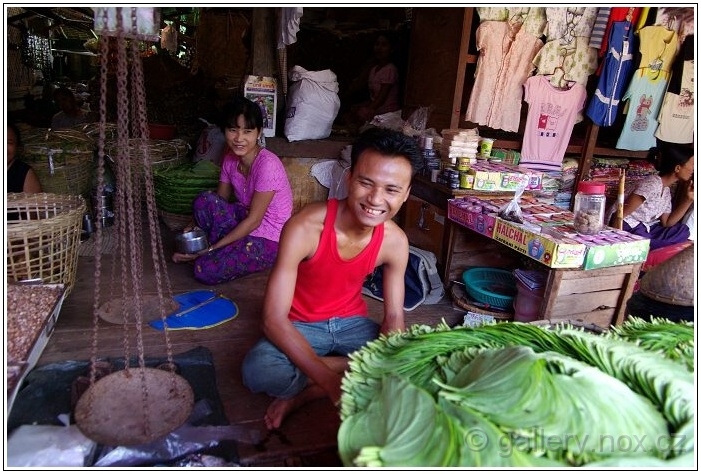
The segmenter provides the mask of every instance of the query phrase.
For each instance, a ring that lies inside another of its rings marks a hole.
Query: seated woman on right
[[[635,183],[626,195],[623,211],[623,230],[650,239],[650,250],[686,241],[690,236],[690,230],[682,220],[692,204],[694,199],[693,177],[694,169],[694,152],[692,147],[669,143],[658,140],[658,146],[650,150],[647,160],[653,162],[658,172]],[[677,182],[683,191],[677,206],[673,209],[670,187]]]

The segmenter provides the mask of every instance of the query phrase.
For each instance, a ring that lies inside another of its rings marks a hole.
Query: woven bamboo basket
[[[470,298],[463,285],[453,283],[451,287],[451,294],[454,304],[462,309],[486,315],[491,316],[498,320],[511,321],[514,317],[514,313],[512,312],[495,311],[479,306],[473,301]]]
[[[96,142],[99,140],[99,122],[93,122],[91,123],[75,125],[72,129],[86,134]],[[117,125],[114,123],[105,123],[105,136],[106,142],[110,142],[116,140],[117,136]]]
[[[7,193],[7,283],[33,281],[47,284],[61,283],[65,285],[67,295],[72,288],[75,281],[82,220],[87,208],[85,200],[82,196],[50,193]]]
[[[176,214],[165,211],[159,208],[157,211],[159,217],[163,223],[167,226],[169,230],[176,232],[183,230],[186,225],[188,225],[192,218],[192,214],[183,215],[181,214]]]
[[[163,170],[187,161],[190,148],[187,142],[181,139],[165,140],[157,140],[145,139],[145,143],[149,153],[152,170]],[[137,170],[140,170],[140,166],[142,162],[141,144],[144,139],[129,139],[128,151],[129,157],[133,160]],[[105,152],[112,160],[116,159],[117,141],[111,141],[105,145]]]
[[[93,139],[83,132],[69,129],[61,130],[36,129],[29,132],[23,139],[24,145],[23,160],[32,166],[37,175],[42,186],[42,190],[47,193],[73,195],[80,194],[85,195],[90,191],[95,149],[95,143]]]

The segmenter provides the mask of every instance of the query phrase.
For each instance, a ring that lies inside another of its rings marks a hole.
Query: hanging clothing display
[[[553,74],[558,70],[564,74],[563,80],[577,82],[586,86],[589,76],[596,70],[598,63],[598,50],[589,46],[589,40],[596,17],[597,8],[587,7],[550,7],[546,9],[547,25],[547,42],[534,59],[533,63],[537,70],[537,74],[547,75]]]
[[[589,46],[597,49],[601,49],[608,22],[611,12],[611,7],[600,7],[598,9],[596,18],[592,30],[589,41]]]
[[[586,89],[582,84],[572,82],[570,88],[561,90],[552,86],[546,77],[539,75],[528,78],[524,86],[524,99],[530,105],[525,125],[521,155],[519,166],[545,171],[559,171],[571,136],[577,114],[583,110],[586,97]]]
[[[522,22],[521,28],[539,38],[544,32],[547,22],[545,8],[541,7],[525,7],[511,6],[509,7],[474,7],[481,22],[489,20],[500,21]]]
[[[523,23],[507,21],[488,21],[481,22],[476,32],[476,45],[480,54],[476,69],[475,80],[465,117],[467,121],[497,129],[514,132],[518,131],[519,127],[523,94],[522,85],[533,72],[532,60],[544,44],[539,38],[522,28]]]
[[[598,53],[596,49],[589,46],[588,41],[588,37],[575,37],[571,43],[566,45],[559,39],[547,42],[534,58],[533,64],[537,69],[537,73],[543,75],[553,74],[560,67],[564,73],[564,79],[568,81],[574,81],[581,84],[586,85],[590,75],[595,72],[598,64]]]
[[[664,98],[658,119],[659,123],[655,136],[664,141],[674,143],[693,143],[693,138],[695,116],[694,111],[694,35],[687,35],[683,43],[681,51],[674,63],[672,69],[672,75]]]
[[[629,20],[632,24],[637,24],[641,14],[642,8],[640,7],[612,7],[609,17],[605,32],[604,31],[603,41],[599,53],[602,58],[608,49],[608,39],[610,35],[610,30],[614,22]]]
[[[605,56],[603,68],[597,87],[587,109],[587,116],[597,125],[606,127],[612,125],[616,118],[621,97],[625,88],[628,84],[634,67],[633,60],[633,54],[637,49],[637,39],[634,33],[632,23],[628,21],[614,23],[608,40],[609,50]]]
[[[597,7],[546,7],[546,14],[547,24],[546,31],[547,41],[552,41],[558,39],[562,40],[562,44],[570,44],[575,37],[583,37],[590,38],[597,16]]]
[[[671,67],[679,49],[678,35],[676,31],[668,29],[664,26],[657,25],[644,27],[639,31],[641,59],[639,68],[635,72],[628,88],[622,99],[629,101],[626,119],[620,136],[617,143],[616,148],[637,151],[644,151],[656,146],[655,132],[658,124],[657,120],[665,91],[669,82]]]
[[[654,24],[665,26],[678,32],[679,36],[679,41],[683,43],[687,35],[694,35],[694,7],[661,6],[657,8]]]

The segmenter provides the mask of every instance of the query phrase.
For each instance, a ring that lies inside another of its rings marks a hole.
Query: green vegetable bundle
[[[191,214],[193,199],[201,192],[207,190],[216,190],[219,182],[220,168],[209,161],[201,161],[194,163],[185,163],[161,170],[154,170],[154,183],[156,203],[158,209],[175,214]]]
[[[622,339],[636,342],[643,348],[654,351],[659,351],[661,355],[685,365],[689,371],[694,371],[694,325],[690,322],[684,322],[676,323],[663,318],[653,318],[649,321],[634,317],[629,317],[622,325],[612,328],[608,335]]]
[[[545,328],[521,323],[501,323],[468,328],[414,326],[407,331],[377,338],[351,356],[350,367],[343,381],[341,404],[342,423],[338,436],[339,451],[345,466],[471,466],[475,467],[556,466],[689,466],[694,464],[694,376],[685,365],[647,349],[641,343],[592,334],[570,327]]]

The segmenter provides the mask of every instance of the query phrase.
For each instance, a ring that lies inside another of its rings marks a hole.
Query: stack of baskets
[[[24,147],[23,160],[33,167],[38,176],[44,192],[49,193],[73,195],[77,194],[86,195],[90,191],[95,152],[95,141],[84,132],[68,129],[62,130],[36,129],[29,132],[23,137]]]
[[[171,231],[178,231],[188,224],[191,218],[193,200],[201,192],[207,190],[216,190],[219,182],[220,168],[209,161],[204,160],[194,163],[186,163],[167,169],[154,170],[154,183],[156,204],[160,218]]]
[[[50,193],[7,193],[7,275],[8,283],[29,281],[47,284],[61,283],[65,285],[66,296],[71,290],[75,281],[81,230],[82,218],[86,211],[85,199],[81,196]]]

